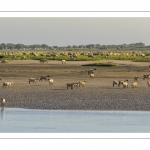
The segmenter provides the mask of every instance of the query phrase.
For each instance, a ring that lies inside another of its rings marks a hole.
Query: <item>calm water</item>
[[[0,133],[20,133],[18,132],[25,133],[150,133],[150,112],[148,111],[93,111],[59,110],[41,110],[27,109],[5,108],[5,110],[0,112],[1,114],[0,129]]]

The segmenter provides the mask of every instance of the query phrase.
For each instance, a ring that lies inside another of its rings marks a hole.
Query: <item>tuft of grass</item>
[[[106,62],[108,63],[96,63],[81,65],[84,66],[96,66],[109,67],[116,66],[116,64],[111,62]]]

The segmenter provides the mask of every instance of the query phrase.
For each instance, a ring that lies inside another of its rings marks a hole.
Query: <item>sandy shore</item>
[[[100,62],[114,62],[118,65],[114,67],[96,67],[95,75],[95,79],[91,79],[87,73],[87,69],[95,67],[84,66],[80,66],[83,64],[87,64],[101,61],[85,62],[69,61],[64,65],[61,64],[61,61],[49,61],[48,64],[40,64],[39,61],[29,60],[15,60],[10,62],[7,64],[0,64],[0,77],[2,80],[0,82],[1,88],[2,86],[2,82],[9,81],[13,82],[12,86],[6,89],[2,88],[0,93],[0,97],[4,97],[6,100],[6,107],[30,108],[33,109],[54,109],[73,110],[77,109],[82,110],[150,110],[150,89],[147,85],[147,79],[143,81],[142,76],[145,74],[149,74],[150,71],[148,67],[150,63],[143,63],[127,61],[114,61],[106,60]],[[36,84],[29,84],[28,81],[29,78],[38,78],[42,75],[50,75],[50,78],[54,78],[54,85],[49,86],[48,81],[37,82]],[[117,87],[112,87],[112,80],[124,80],[129,79],[129,88]],[[66,83],[79,82],[80,81],[87,81],[86,87],[74,88],[73,90],[69,89],[67,91]],[[132,89],[131,85],[134,76],[139,76],[138,87]]]

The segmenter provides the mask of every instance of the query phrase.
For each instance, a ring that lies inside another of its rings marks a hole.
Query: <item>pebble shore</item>
[[[0,83],[2,86],[3,81],[13,81],[12,87],[6,88],[2,88],[1,91],[0,96],[6,99],[6,103],[5,107],[25,108],[34,109],[48,109],[53,110],[57,109],[62,110],[139,110],[150,111],[150,88],[146,85],[147,80],[142,80],[142,75],[148,73],[148,69],[144,72],[140,72],[136,70],[133,72],[127,71],[121,72],[107,69],[103,68],[98,68],[95,72],[95,79],[90,79],[86,71],[83,70],[83,65],[82,67],[75,65],[74,66],[70,65],[63,66],[59,64],[55,65],[46,64],[42,66],[31,64],[29,66],[16,64],[14,68],[14,64],[7,64],[1,67],[1,74],[2,81]],[[49,86],[48,81],[37,82],[36,84],[28,84],[28,77],[39,77],[42,71],[47,75],[49,72],[54,80],[54,85]],[[112,81],[119,79],[126,79],[127,77],[129,80],[129,87],[127,88],[112,86]],[[87,84],[83,87],[76,88],[67,90],[66,83],[82,81],[86,80]],[[140,76],[137,88],[131,88],[131,84],[133,80],[133,76],[137,74]],[[5,67],[5,72],[2,71]],[[68,67],[72,69],[67,70]],[[15,69],[11,70],[11,67]],[[28,72],[24,69],[28,69]],[[85,70],[89,69],[87,67]],[[29,70],[32,69],[32,72]]]

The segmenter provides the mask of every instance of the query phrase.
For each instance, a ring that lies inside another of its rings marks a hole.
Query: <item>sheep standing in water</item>
[[[1,98],[1,111],[5,110],[4,109],[5,104],[6,100],[3,98]]]
[[[131,85],[132,89],[133,88],[137,87],[137,82],[134,81]]]

